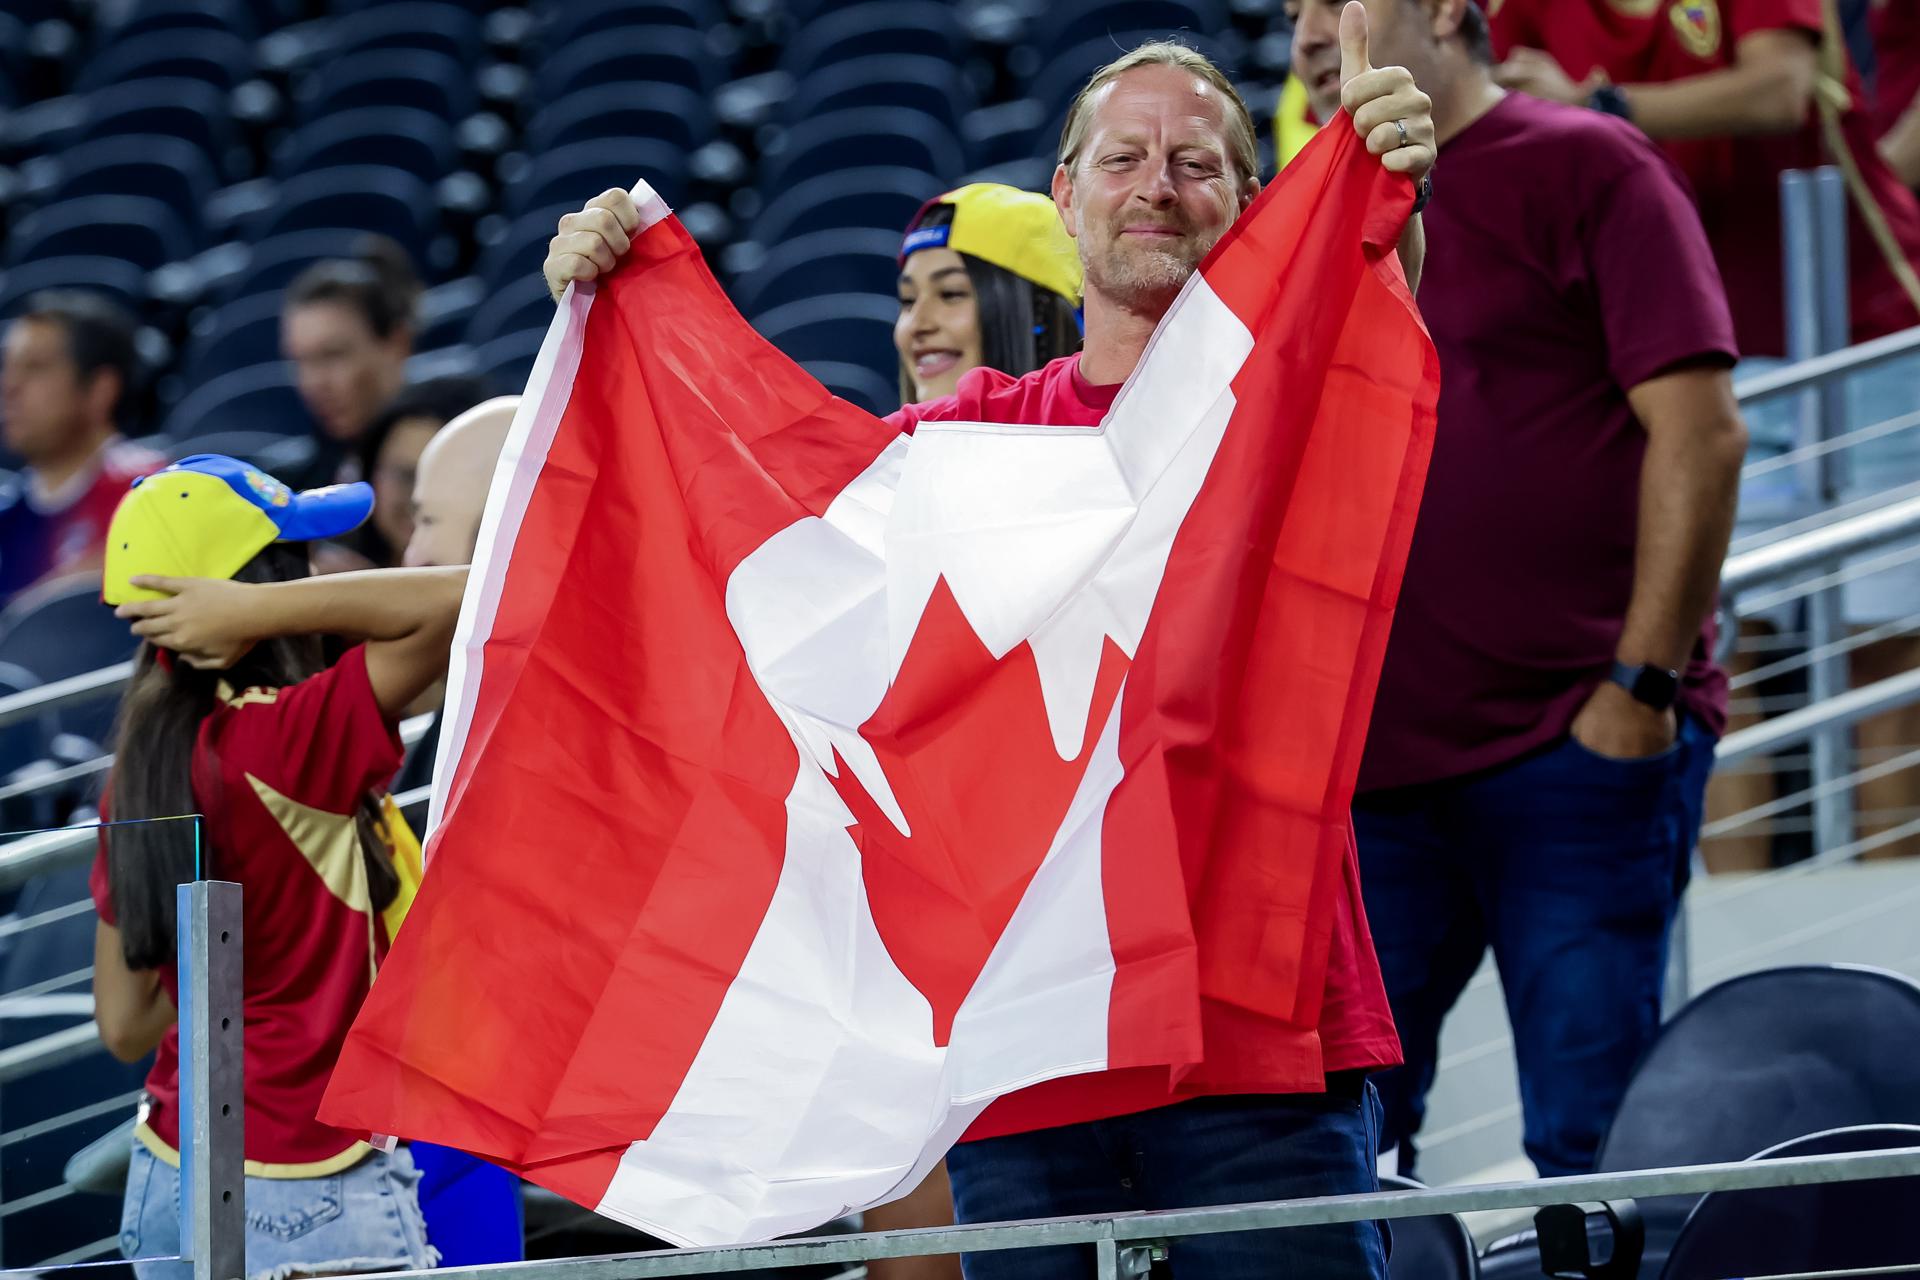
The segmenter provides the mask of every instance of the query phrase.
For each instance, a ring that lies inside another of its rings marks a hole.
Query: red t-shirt
[[[1428,257],[1419,302],[1444,368],[1435,445],[1375,704],[1358,786],[1370,790],[1455,777],[1509,761],[1564,734],[1581,705],[1610,671],[1633,585],[1640,477],[1647,437],[1628,403],[1627,390],[1680,364],[1734,360],[1733,324],[1698,216],[1671,165],[1637,129],[1613,117],[1512,93],[1441,148],[1449,189],[1425,211]],[[1713,662],[1709,619],[1684,676],[1680,703],[1718,733],[1724,729],[1728,686]]]
[[[1237,1007],[1202,999],[1202,1020],[1205,1060],[1177,1078],[1166,1068],[1134,1068],[1061,1078],[1021,1090],[994,1102],[967,1133],[969,1140],[1035,1130],[1138,1112],[1200,1096],[1232,1094],[1321,1092],[1327,1073],[1396,1065],[1400,1050],[1361,903],[1354,845],[1349,835],[1342,890],[1337,896],[1321,1015],[1317,1033],[1275,1021]],[[972,421],[1097,427],[1116,398],[1121,384],[1093,385],[1080,376],[1078,357],[1069,355],[1019,380],[985,367],[963,375],[955,395],[902,408],[887,420],[908,433],[921,421]]]
[[[1550,52],[1576,82],[1598,67],[1619,84],[1672,82],[1731,67],[1739,40],[1761,31],[1788,29],[1822,39],[1822,0],[1507,0],[1492,7],[1493,39],[1501,57],[1518,45]],[[1784,355],[1784,317],[1779,177],[1784,170],[1813,168],[1829,163],[1817,110],[1812,108],[1797,132],[1774,136],[1669,141],[1663,146],[1690,182],[1726,287],[1742,355]],[[1858,342],[1920,323],[1914,308],[1855,210],[1849,224],[1852,339]],[[1841,123],[1849,150],[1908,259],[1920,266],[1920,203],[1895,177],[1878,154],[1859,76],[1849,67],[1850,106]]]
[[[354,813],[367,793],[385,786],[401,763],[400,741],[372,695],[362,647],[354,647],[329,670],[281,690],[247,690],[224,700],[202,724],[193,760],[194,798],[206,817],[207,876],[243,884],[246,1170],[252,1176],[312,1178],[353,1163],[366,1154],[362,1136],[321,1124],[314,1117],[331,1070],[388,942],[383,923],[372,912]],[[145,1086],[152,1101],[141,1137],[164,1159],[178,1151],[178,1027],[166,1032]],[[114,923],[104,841],[92,873],[92,894],[102,920]],[[178,1002],[178,969],[171,962],[160,968],[162,986]]]
[[[1882,137],[1892,129],[1920,96],[1920,4],[1912,0],[1874,0],[1869,18],[1877,64],[1874,94],[1874,133]]]

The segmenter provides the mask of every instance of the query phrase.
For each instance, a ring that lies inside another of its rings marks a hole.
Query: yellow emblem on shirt
[[[1718,52],[1721,40],[1721,22],[1716,0],[1679,0],[1668,12],[1681,44],[1695,58],[1708,59]]]

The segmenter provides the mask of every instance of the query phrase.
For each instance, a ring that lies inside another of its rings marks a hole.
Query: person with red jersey
[[[401,761],[396,725],[402,709],[445,672],[465,569],[385,570],[310,579],[305,543],[343,534],[368,518],[374,499],[368,484],[297,493],[237,459],[198,454],[152,475],[127,494],[112,520],[102,594],[143,640],[123,705],[92,890],[98,913],[93,984],[96,1023],[107,1049],[125,1062],[155,1053],[135,1133],[119,1243],[141,1280],[183,1280],[193,1268],[177,1260],[180,1128],[174,887],[201,874],[243,885],[247,1217],[247,1274],[253,1280],[432,1266],[409,1151],[382,1152],[313,1118],[341,1043],[418,883],[418,850],[384,788]],[[204,814],[203,841],[168,818]],[[327,636],[353,642],[329,662]]]
[[[98,295],[78,290],[39,293],[8,327],[0,367],[0,440],[27,464],[21,480],[0,498],[0,606],[42,580],[98,570],[111,513],[133,479],[159,468],[165,460],[122,439],[116,425],[137,367],[133,320],[119,306]]]
[[[1332,895],[1325,991],[1318,1026],[1307,1029],[1208,999],[1201,1002],[1206,1058],[1175,1085],[1165,1069],[1121,1069],[1034,1085],[990,1106],[948,1159],[958,1219],[968,1222],[1179,1207],[1370,1190],[1376,1186],[1377,1104],[1365,1075],[1399,1061],[1398,1045],[1359,901],[1358,874],[1350,844],[1342,883]],[[1097,426],[1138,363],[1157,324],[1205,256],[1260,191],[1253,124],[1233,84],[1203,57],[1181,45],[1154,42],[1128,53],[1094,74],[1068,112],[1051,192],[1084,267],[1084,349],[1019,378],[983,367],[963,375],[953,395],[900,409],[889,420],[906,432],[922,421],[951,420]],[[1287,1274],[1385,1278],[1385,1244],[1376,1223],[1184,1239],[1172,1249],[1171,1270],[1181,1280],[1231,1280]],[[1386,168],[1424,184],[1434,156],[1431,105],[1404,68],[1370,66],[1365,9],[1353,2],[1342,27],[1344,101],[1356,130]],[[609,191],[561,221],[544,269],[553,295],[616,266],[640,220],[628,193]],[[1057,1248],[968,1255],[963,1264],[968,1279],[1092,1277],[1092,1250]],[[1407,278],[1417,282],[1424,245],[1418,216],[1409,219],[1399,245]]]
[[[1920,8],[1906,0],[1872,0],[1869,17],[1874,53],[1877,60],[1874,119],[1881,154],[1898,179],[1911,188],[1920,186]]]

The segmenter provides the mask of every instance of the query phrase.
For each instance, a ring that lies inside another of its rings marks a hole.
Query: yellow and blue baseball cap
[[[103,572],[102,600],[109,605],[161,597],[161,593],[133,587],[130,578],[140,575],[228,579],[268,545],[339,537],[365,522],[375,503],[372,486],[362,482],[297,492],[259,469],[229,456],[205,454],[190,456],[136,481],[117,507],[109,527]]]
[[[901,248],[900,261],[925,248],[943,247],[980,259],[1060,295],[1078,308],[1082,297],[1082,267],[1072,239],[1067,234],[1051,198],[999,183],[971,183],[929,200],[914,217]],[[951,220],[941,225],[922,226],[930,210],[941,205],[952,206]]]

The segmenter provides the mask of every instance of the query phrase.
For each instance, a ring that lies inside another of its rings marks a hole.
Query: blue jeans
[[[245,1255],[248,1280],[282,1280],[299,1275],[431,1268],[438,1256],[428,1245],[416,1190],[418,1176],[405,1146],[391,1153],[375,1152],[346,1170],[317,1178],[277,1179],[248,1176],[245,1180],[246,1236]],[[191,1280],[192,1264],[177,1260],[182,1246],[179,1225],[180,1173],[135,1138],[124,1201],[120,1246],[139,1280]]]
[[[1378,1098],[1357,1076],[1347,1076],[1344,1087],[1324,1095],[1255,1095],[1206,1098],[1111,1119],[961,1143],[947,1157],[958,1222],[967,1223],[1156,1210],[1377,1191]],[[1369,1222],[1190,1237],[1171,1241],[1167,1269],[1173,1280],[1260,1280],[1291,1275],[1328,1280],[1386,1280],[1385,1244],[1380,1224]],[[975,1253],[962,1260],[967,1280],[1088,1280],[1096,1274],[1091,1245]]]
[[[1502,979],[1516,1052],[1527,1154],[1545,1177],[1588,1172],[1636,1063],[1658,1031],[1670,926],[1687,879],[1714,747],[1712,734],[1686,717],[1670,750],[1641,760],[1602,758],[1568,738],[1511,764],[1458,779],[1364,794],[1355,799],[1354,816],[1366,908],[1406,1063],[1375,1077],[1384,1105],[1383,1150],[1401,1146],[1401,1173],[1412,1175],[1412,1139],[1419,1131],[1433,1078],[1440,1026],[1490,945]]]

